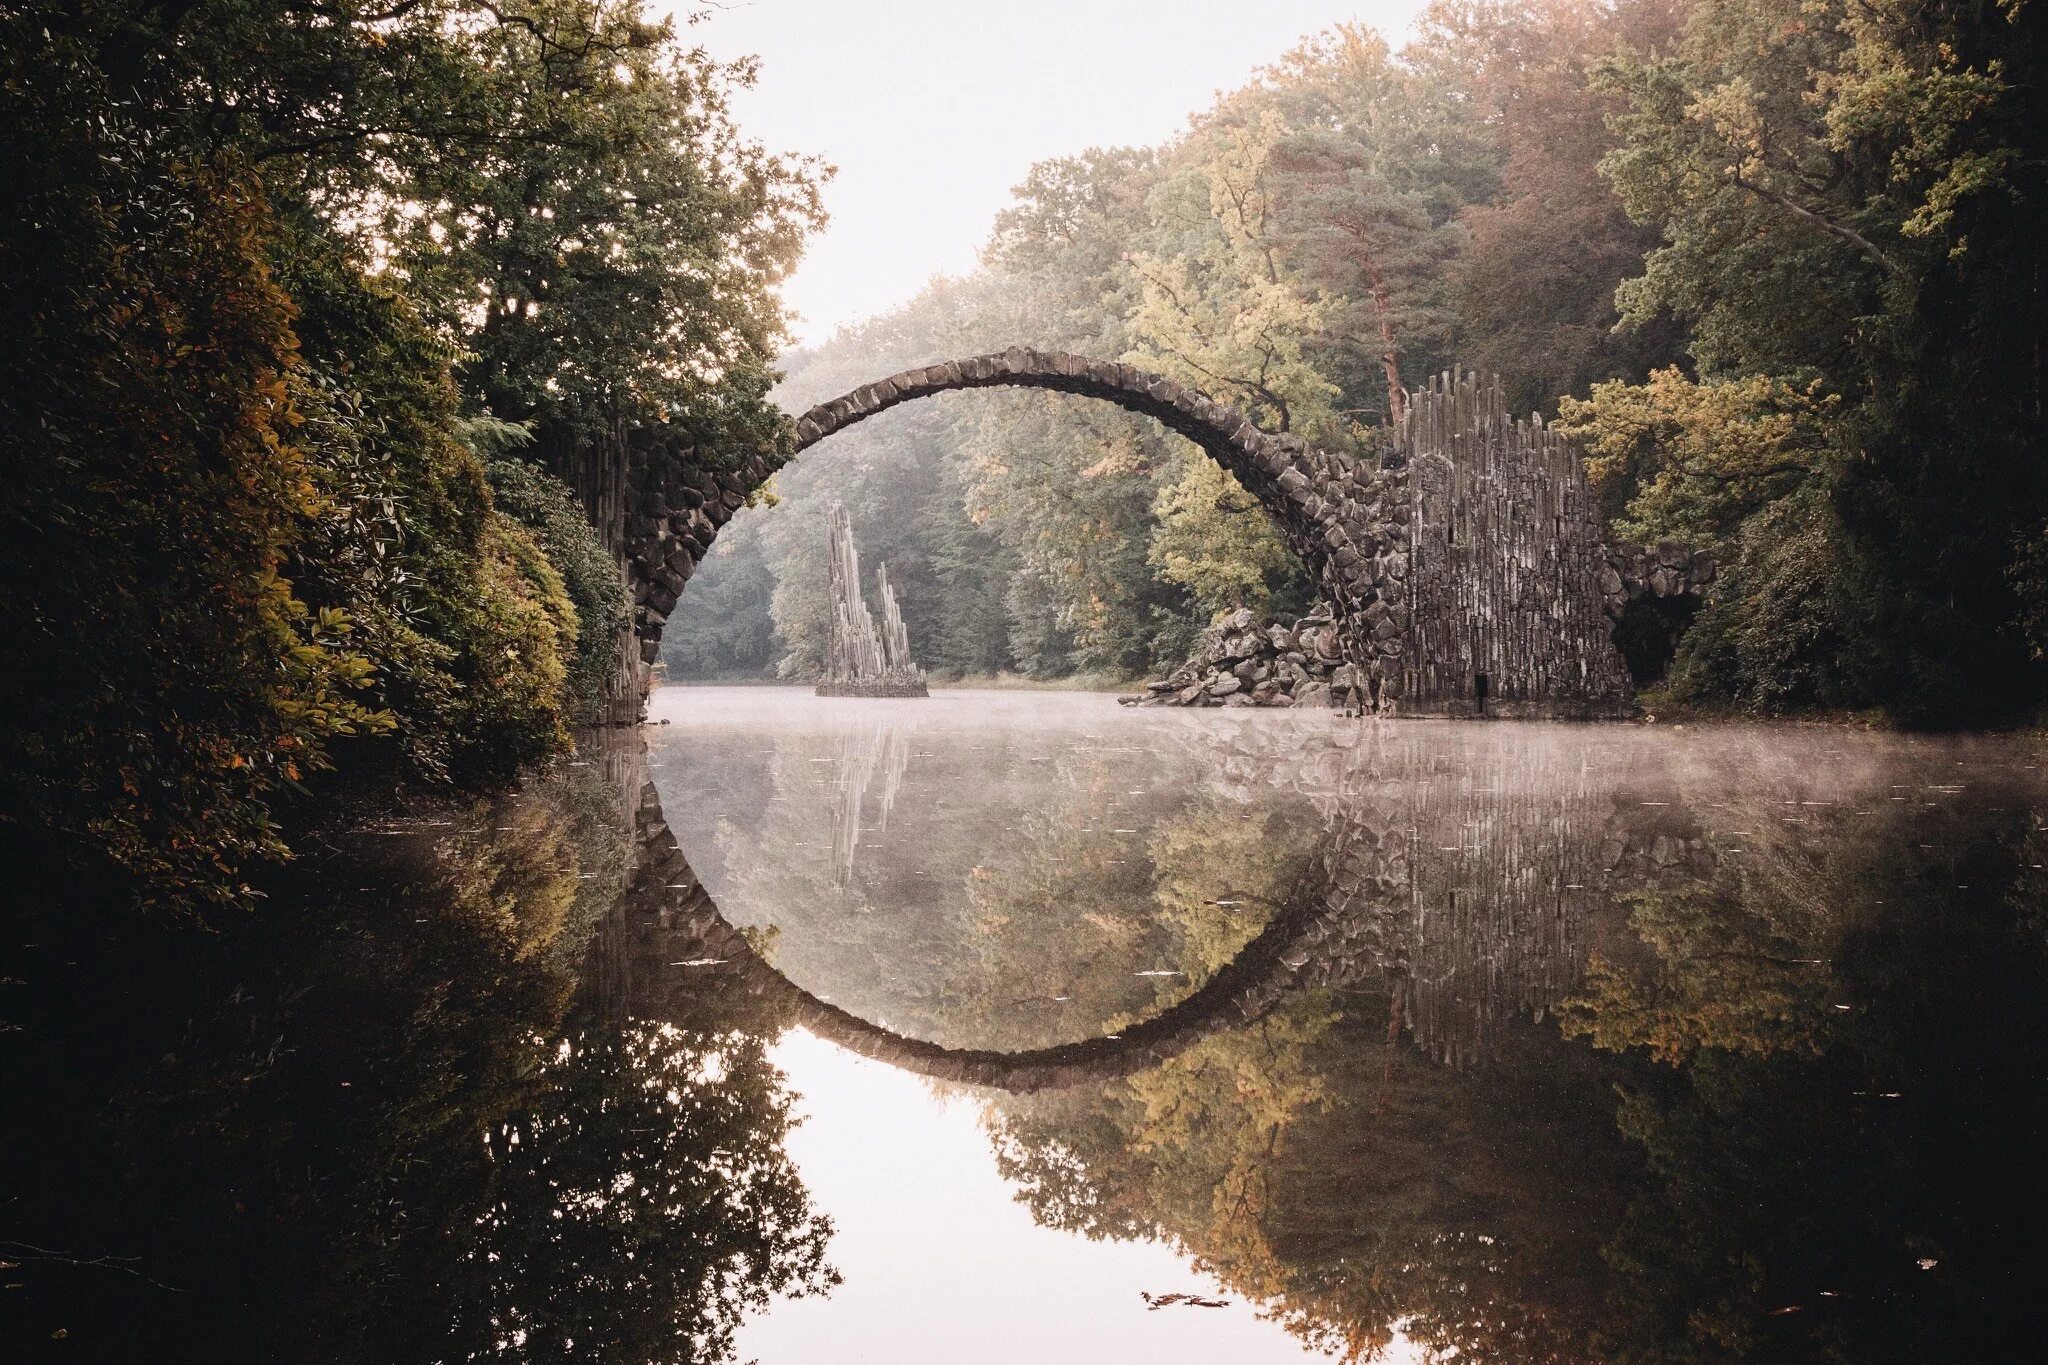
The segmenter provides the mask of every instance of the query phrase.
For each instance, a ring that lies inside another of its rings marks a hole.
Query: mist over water
[[[113,950],[72,925],[10,947],[91,975],[106,1007],[86,1021],[17,986],[9,1014],[9,1331],[40,1353],[69,1340],[82,1358],[201,1358],[225,1318],[260,1359],[1177,1360],[2006,1359],[2041,1326],[2028,1248],[2048,1198],[2032,1155],[2045,1131],[2048,789],[2033,740],[1894,736],[1843,729],[1361,722],[1326,712],[1156,711],[1085,693],[940,691],[927,701],[824,701],[799,688],[664,688],[642,735],[602,735],[515,795],[375,822],[296,868],[264,915],[217,944]]]

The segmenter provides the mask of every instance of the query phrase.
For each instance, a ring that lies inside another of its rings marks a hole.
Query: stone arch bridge
[[[1210,454],[1266,509],[1332,604],[1353,698],[1362,709],[1417,714],[1604,716],[1627,712],[1630,680],[1612,637],[1613,620],[1656,572],[1659,595],[1689,586],[1690,556],[1615,557],[1602,545],[1596,512],[1576,455],[1539,421],[1510,418],[1498,382],[1445,374],[1412,395],[1405,418],[1374,461],[1313,447],[1295,435],[1263,432],[1239,411],[1144,369],[1063,353],[1016,349],[906,370],[812,408],[796,420],[793,458],[836,432],[903,403],[949,391],[997,387],[1037,388],[1091,397],[1157,420]],[[598,528],[623,563],[635,610],[611,690],[615,722],[640,716],[665,622],[720,529],[784,461],[760,456],[726,473],[704,469],[680,433],[658,428],[627,434],[604,448],[554,452],[549,460],[577,489]]]

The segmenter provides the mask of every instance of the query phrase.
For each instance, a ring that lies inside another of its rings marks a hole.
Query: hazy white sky
[[[772,149],[820,154],[839,168],[825,196],[832,219],[785,290],[804,340],[821,340],[839,326],[905,302],[933,273],[969,270],[994,218],[1032,162],[1096,146],[1146,144],[1169,138],[1196,112],[1313,32],[1346,19],[1371,23],[1397,41],[1423,0],[931,0],[717,0],[719,7],[689,35],[721,59],[757,54],[762,61],[759,85],[736,102],[740,124]],[[678,13],[697,7],[691,0],[669,0]]]

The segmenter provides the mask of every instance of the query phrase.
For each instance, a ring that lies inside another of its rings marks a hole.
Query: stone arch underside
[[[1296,435],[1261,432],[1245,415],[1159,374],[1062,352],[1013,349],[904,371],[807,410],[796,422],[792,458],[837,432],[902,403],[950,391],[999,387],[1037,388],[1095,398],[1157,420],[1194,443],[1230,472],[1271,513],[1285,540],[1316,576],[1336,612],[1348,659],[1357,667],[1359,682],[1387,680],[1372,691],[1390,703],[1397,697],[1407,562],[1405,493],[1399,479],[1378,467],[1311,446]],[[634,607],[632,626],[640,692],[644,699],[666,621],[719,530],[784,461],[757,457],[736,470],[703,470],[668,431],[639,436],[626,453],[623,554]]]

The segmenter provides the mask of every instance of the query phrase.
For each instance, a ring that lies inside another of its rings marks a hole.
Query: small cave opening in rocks
[[[1642,595],[1627,603],[1614,627],[1614,639],[1623,656],[1635,689],[1642,690],[1665,682],[1680,642],[1697,617],[1702,602],[1696,593],[1681,593],[1668,596]]]

